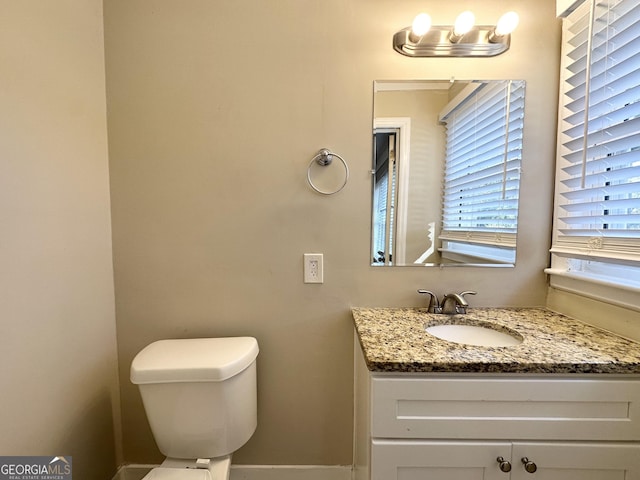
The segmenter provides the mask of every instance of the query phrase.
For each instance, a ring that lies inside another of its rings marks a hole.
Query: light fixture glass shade
[[[467,10],[463,12],[457,17],[454,25],[453,34],[456,36],[461,36],[469,32],[473,28],[475,21],[475,17],[472,12]]]
[[[428,14],[424,13],[420,13],[414,18],[412,25],[412,31],[416,36],[420,37],[424,35],[428,32],[431,27],[431,18]]]
[[[516,12],[510,11],[501,16],[497,23],[495,31],[495,35],[499,36],[503,36],[509,34],[514,31],[517,26],[519,22],[519,17]]]

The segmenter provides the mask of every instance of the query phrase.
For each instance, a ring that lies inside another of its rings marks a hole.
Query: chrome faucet
[[[458,294],[456,293],[451,293],[444,295],[443,300],[441,306],[441,312],[444,314],[466,314],[467,312],[468,303],[464,297],[466,294],[474,295],[478,292],[472,291],[465,291]],[[449,307],[447,306],[453,302],[453,306]]]
[[[428,313],[443,314],[466,314],[469,305],[464,297],[466,295],[474,295],[478,292],[472,291],[466,291],[459,293],[451,293],[444,295],[442,303],[440,303],[436,294],[427,290],[418,290],[418,294],[426,294],[430,295],[428,309]],[[453,302],[452,306],[449,305]]]

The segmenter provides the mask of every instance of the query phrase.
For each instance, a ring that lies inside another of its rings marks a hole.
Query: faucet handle
[[[459,294],[459,295],[464,298],[465,295],[475,295],[478,293],[475,291],[464,291]]]
[[[420,294],[429,294],[430,296],[428,310],[429,313],[441,313],[442,311],[441,306],[439,302],[436,294],[432,292],[427,290],[420,289],[416,291]]]
[[[455,308],[457,313],[465,314],[467,311],[468,304],[466,302],[465,295],[475,295],[478,293],[475,291],[464,291],[459,294],[459,295],[464,301],[465,299],[465,305],[457,304]]]

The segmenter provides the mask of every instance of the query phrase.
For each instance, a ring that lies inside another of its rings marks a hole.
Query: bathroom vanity
[[[355,479],[360,480],[467,480],[520,479],[587,480],[640,479],[640,344],[636,343],[547,310],[534,308],[498,309],[473,308],[465,315],[431,315],[424,309],[353,308],[353,316],[356,329],[355,351]],[[484,326],[519,336],[519,344],[504,347],[474,346],[442,340],[426,332],[428,326],[457,323]]]

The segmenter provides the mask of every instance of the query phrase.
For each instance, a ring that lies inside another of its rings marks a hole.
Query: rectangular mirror
[[[373,266],[441,266],[446,265],[515,266],[519,192],[524,114],[525,82],[521,80],[426,81],[374,81],[373,157],[373,181],[371,258]]]

